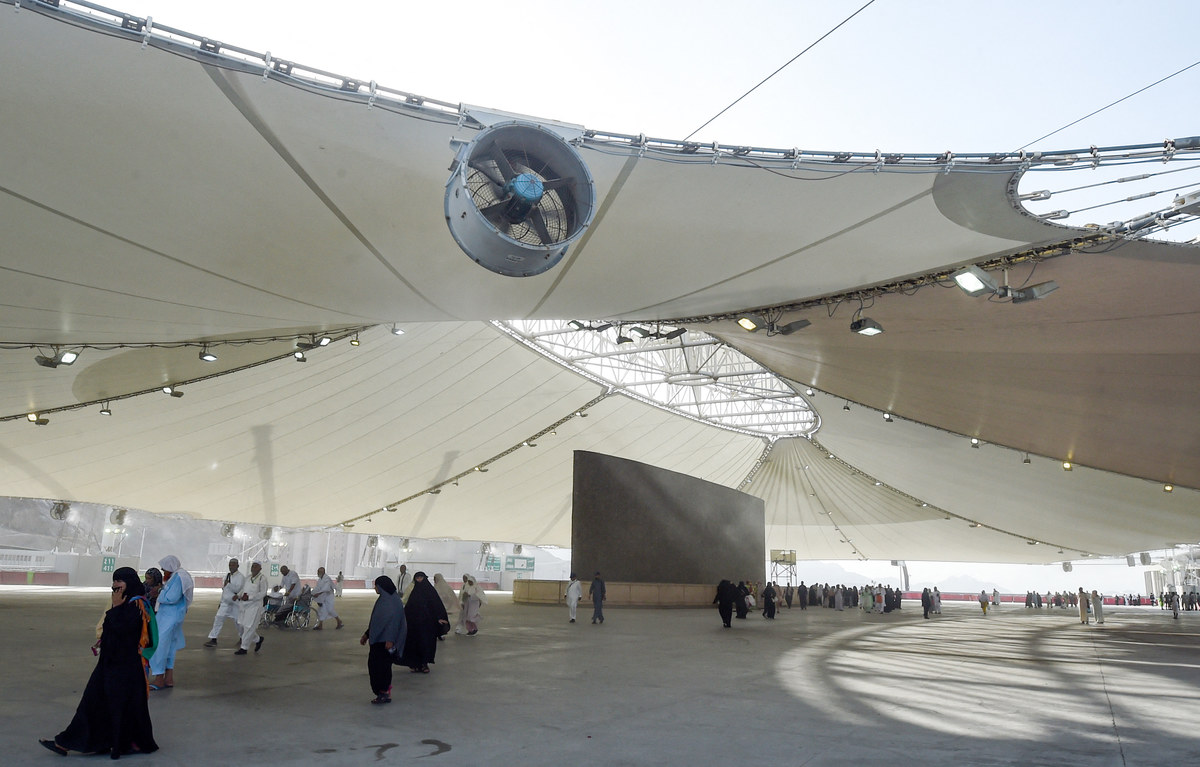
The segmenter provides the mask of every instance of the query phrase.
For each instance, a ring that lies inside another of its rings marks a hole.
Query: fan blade
[[[473,157],[468,163],[468,167],[477,171],[498,187],[503,187],[506,182],[502,177],[498,177],[495,170],[479,162]]]
[[[496,141],[493,140],[489,145],[487,152],[488,156],[495,162],[500,172],[503,176],[506,183],[517,175],[505,154]]]
[[[576,179],[573,177],[564,177],[566,178],[545,179],[542,181],[544,190],[549,191],[557,189],[566,186],[572,186],[576,183]]]
[[[540,207],[535,206],[526,220],[526,222],[540,238],[543,245],[550,245],[556,241],[550,235],[541,211]]]
[[[506,199],[483,208],[479,209],[480,214],[493,223],[498,224],[502,222],[506,225],[509,223],[501,215],[510,202]]]

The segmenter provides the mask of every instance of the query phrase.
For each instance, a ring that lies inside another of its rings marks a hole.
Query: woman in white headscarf
[[[179,559],[173,555],[168,555],[158,562],[164,578],[164,584],[157,601],[156,613],[159,635],[158,645],[150,661],[150,690],[157,690],[174,687],[173,670],[176,652],[186,646],[182,625],[188,609],[193,599],[194,582],[191,575],[181,567]]]
[[[487,603],[483,590],[471,576],[467,575],[465,578],[462,593],[463,626],[466,630],[466,635],[472,636],[478,633],[478,625],[481,619],[480,610],[481,606]]]
[[[460,600],[441,573],[435,573],[433,580],[434,587],[440,598],[446,610],[450,625],[458,625],[460,616],[461,608]],[[444,640],[446,636],[440,635],[438,640]]]

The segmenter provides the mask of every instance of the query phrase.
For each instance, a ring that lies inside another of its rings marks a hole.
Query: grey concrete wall
[[[716,583],[723,578],[760,580],[765,556],[765,509],[763,500],[720,485],[634,461],[586,451],[575,451],[572,521],[572,568],[586,584],[598,569],[606,580],[636,583]]]

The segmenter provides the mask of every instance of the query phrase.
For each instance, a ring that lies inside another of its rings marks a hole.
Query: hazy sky
[[[791,2],[611,0],[601,3],[539,0],[441,3],[369,0],[353,3],[264,0],[113,0],[111,7],[196,34],[343,75],[453,103],[472,104],[580,124],[595,129],[682,140],[741,95],[861,7],[866,0],[795,0]],[[898,152],[993,152],[1014,150],[1197,61],[1193,0],[1068,2],[1064,0],[878,0],[692,139],[785,148]],[[1054,149],[1145,143],[1200,133],[1200,65],[1032,147]],[[1069,575],[1056,566],[1022,569],[926,564],[910,566],[914,585],[952,577],[975,577],[1008,590],[1075,588],[1086,573],[1090,582],[1108,591],[1141,591],[1142,568],[1081,566]],[[886,563],[848,566],[873,578],[892,580]]]
[[[231,44],[429,97],[580,123],[590,128],[681,139],[862,6],[865,0],[795,0],[791,2],[612,0],[602,3],[532,0],[515,3],[461,1],[440,3],[369,0],[340,4],[302,0],[113,0],[115,8]],[[1070,3],[1063,0],[878,0],[694,138],[701,141],[778,147],[899,152],[990,152],[1012,150],[1199,60],[1195,39],[1193,0]],[[1198,133],[1199,66],[1035,147],[1055,149],[1151,142]]]

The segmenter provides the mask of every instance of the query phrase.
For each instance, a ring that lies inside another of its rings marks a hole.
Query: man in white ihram
[[[237,598],[240,609],[238,623],[241,628],[241,646],[234,654],[239,655],[247,654],[249,646],[253,643],[256,654],[260,649],[264,638],[257,633],[264,607],[264,600],[267,593],[267,577],[263,575],[261,563],[254,561],[251,567],[251,575],[245,581],[243,590]]]
[[[318,580],[312,592],[317,608],[318,625],[312,630],[322,630],[325,619],[334,618],[337,622],[336,629],[342,629],[344,624],[334,609],[335,586],[332,579],[326,573],[325,568],[319,567],[317,572]]]
[[[245,575],[239,572],[239,560],[233,557],[228,564],[229,572],[225,577],[221,595],[220,604],[211,629],[204,647],[216,647],[218,643],[218,637],[227,619],[234,622],[236,632],[237,628],[240,605],[234,601],[243,590]]]
[[[282,628],[287,617],[291,613],[292,608],[302,589],[299,576],[285,565],[279,569],[282,576],[279,586],[284,595],[284,599],[276,614],[275,621],[276,626]]]

